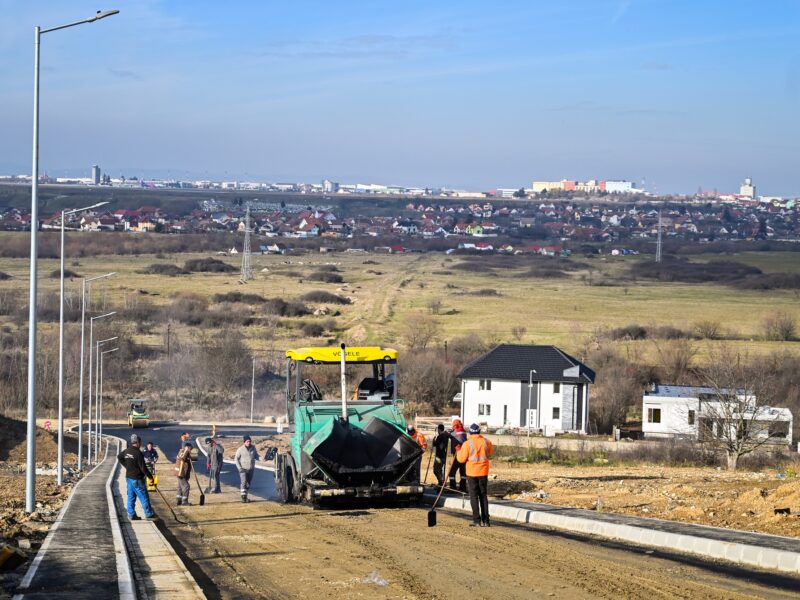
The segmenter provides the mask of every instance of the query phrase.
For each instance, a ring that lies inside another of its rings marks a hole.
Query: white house
[[[549,435],[564,432],[586,433],[586,425],[588,417],[589,387],[595,380],[595,373],[584,364],[554,346],[542,346],[502,344],[465,366],[459,374],[461,381],[461,419],[466,424],[477,423],[492,427],[526,428]]]
[[[737,426],[729,422],[728,427],[738,426],[741,421],[758,424],[757,436],[770,438],[776,443],[791,444],[793,415],[789,409],[758,405],[755,393],[744,390],[718,390],[708,387],[657,384],[652,391],[646,391],[643,397],[642,416],[642,431],[645,439],[680,438],[703,440],[710,436],[720,437],[726,420],[735,422]],[[740,403],[744,410],[738,414],[738,408],[727,408],[722,405],[726,396],[732,402]]]

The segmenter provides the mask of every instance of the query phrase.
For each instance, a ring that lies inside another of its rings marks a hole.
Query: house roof
[[[529,379],[531,369],[535,369],[534,381],[544,381],[585,382],[594,383],[596,373],[581,362],[554,346],[501,344],[465,366],[457,376],[462,379],[471,378],[489,378],[525,381]]]

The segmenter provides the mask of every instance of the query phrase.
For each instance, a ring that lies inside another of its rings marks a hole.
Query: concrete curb
[[[121,600],[136,600],[136,594],[134,586],[130,559],[123,538],[113,490],[114,484],[119,471],[120,464],[115,459],[115,464],[112,469],[106,484],[106,494],[116,559],[118,586]],[[122,439],[106,436],[106,460],[108,456],[108,450],[112,439],[117,440],[117,452],[121,451],[126,445]]]
[[[144,520],[137,522],[137,527],[147,528],[148,532],[160,539],[164,548],[169,549],[175,562],[179,567],[187,581],[194,589],[195,597],[201,599],[205,599],[206,597],[203,591],[172,546],[153,521]],[[119,527],[119,519],[128,517],[121,491],[118,484],[113,491],[115,497],[109,499],[109,505],[111,510],[115,510],[117,517],[117,524]],[[125,446],[122,447],[127,447],[127,442],[120,438],[109,436]],[[130,558],[128,552],[123,543],[123,548],[125,548],[126,558],[130,564]],[[119,479],[119,464],[113,474]],[[112,490],[111,479],[109,489]],[[130,543],[135,542],[128,537]],[[120,599],[124,600],[122,594]]]
[[[489,503],[489,512],[492,517],[523,523],[629,542],[638,545],[671,550],[771,570],[800,574],[800,552],[736,542],[717,540],[697,534],[675,533],[636,525],[615,523],[559,513],[556,506],[551,511],[494,503]],[[471,508],[468,498],[442,497],[437,505],[447,509],[471,513]],[[426,493],[425,498],[431,502],[435,501],[435,496]],[[782,540],[788,539],[780,536],[767,536]],[[647,519],[655,524],[662,521],[655,519]]]

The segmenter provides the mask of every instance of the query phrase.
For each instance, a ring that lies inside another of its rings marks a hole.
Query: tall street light
[[[100,358],[100,384],[99,388],[100,390],[99,403],[100,409],[98,418],[99,428],[99,436],[102,437],[103,433],[102,421],[103,419],[103,410],[102,406],[103,402],[103,373],[104,355],[111,353],[119,351],[119,347],[113,349],[102,352]]]
[[[101,206],[109,202],[102,202],[80,209],[68,210],[61,210],[61,236],[60,259],[60,310],[59,333],[59,376],[58,432],[57,485],[63,485],[64,430],[63,422],[64,416],[64,403],[63,399],[64,387],[63,365],[64,361],[64,300],[65,248],[65,220],[66,216]]]
[[[88,451],[87,464],[92,465],[92,379],[92,364],[93,336],[93,325],[94,321],[100,319],[112,316],[116,314],[116,310],[112,312],[90,318],[90,331],[89,354],[89,382],[88,399],[89,397],[87,430],[88,434]]]
[[[529,373],[529,381],[528,388],[529,392],[528,397],[528,405],[526,414],[527,426],[527,436],[530,437],[530,423],[531,417],[530,413],[532,388],[533,388],[533,374],[537,372],[535,369],[531,369]],[[538,407],[541,403],[537,393],[537,415],[538,413]]]
[[[25,507],[27,513],[35,512],[35,458],[36,446],[35,442],[36,432],[36,386],[35,369],[36,365],[37,301],[37,269],[38,195],[39,129],[39,107],[40,49],[41,35],[47,33],[98,20],[119,13],[118,9],[109,11],[98,11],[93,17],[72,23],[46,29],[35,26],[34,88],[33,119],[32,167],[31,180],[31,222],[29,312],[27,418],[26,502]]]
[[[90,278],[84,278],[82,284],[81,307],[82,307],[81,324],[80,372],[79,399],[79,414],[78,437],[79,442],[78,449],[78,471],[82,471],[83,459],[83,409],[84,387],[84,374],[85,370],[84,363],[85,333],[86,284],[96,280],[112,276],[116,273],[113,272]]]
[[[99,438],[100,400],[100,374],[101,356],[100,347],[105,343],[117,340],[117,336],[101,340],[96,343],[96,347],[95,394],[95,426],[94,437],[95,453],[94,455],[95,463],[97,463],[99,458]]]

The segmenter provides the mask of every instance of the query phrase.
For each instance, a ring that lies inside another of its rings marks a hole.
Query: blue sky
[[[743,177],[753,176],[761,194],[799,195],[800,119],[800,2],[793,0],[673,0],[449,1],[200,1],[110,0],[108,5],[84,2],[0,0],[0,172],[29,172],[34,24],[48,27],[88,16],[98,9],[119,8],[121,15],[42,37],[41,169],[52,174],[86,175],[94,162],[111,174],[239,179],[363,182],[477,188],[528,186],[532,179],[630,178],[657,192],[695,192],[699,186],[735,191]]]

